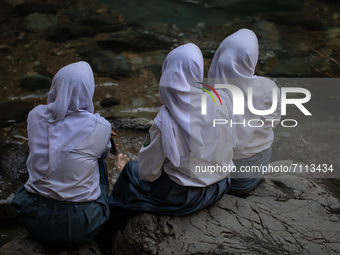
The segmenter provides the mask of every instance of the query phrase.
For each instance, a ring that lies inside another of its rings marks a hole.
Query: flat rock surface
[[[6,244],[0,248],[0,254],[5,255],[65,255],[69,254],[76,255],[98,255],[102,254],[98,246],[94,242],[90,242],[79,246],[70,248],[64,247],[57,247],[45,245],[38,241],[30,237],[23,237],[12,241]]]
[[[144,213],[137,216],[129,222],[125,229],[117,233],[114,240],[115,254],[340,254],[339,234],[340,234],[339,200],[314,180],[300,177],[296,175],[283,175],[262,180],[259,186],[246,197],[242,198],[230,195],[226,195],[215,205],[191,215],[180,217],[161,216],[152,214]]]
[[[258,187],[247,196],[241,197],[226,195],[214,205],[190,215],[179,217],[174,217],[145,213],[141,213],[129,221],[126,227],[118,232],[113,239],[114,254],[206,254],[340,254],[340,244],[339,240],[340,228],[340,213],[339,192],[336,186],[326,179],[314,179],[292,174],[268,176],[262,180]],[[20,237],[0,247],[0,254],[6,255],[27,254],[45,255],[50,254],[73,254],[77,255],[98,254],[103,254],[96,244],[91,242],[81,246],[69,248],[49,246],[29,237]],[[294,161],[282,161],[272,163],[272,165],[292,164]]]

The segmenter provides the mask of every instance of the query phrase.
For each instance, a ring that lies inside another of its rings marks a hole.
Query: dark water
[[[175,24],[182,29],[189,30],[193,28],[199,24],[203,25],[212,26],[218,24],[222,24],[230,20],[230,16],[231,12],[221,8],[210,6],[202,1],[179,1],[169,0],[161,1],[154,0],[146,1],[136,0],[138,1],[130,0],[125,1],[101,1],[111,6],[124,16],[124,20],[131,22],[148,26],[159,23]]]

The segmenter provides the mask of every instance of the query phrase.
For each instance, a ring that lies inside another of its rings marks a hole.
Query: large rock
[[[23,184],[19,182],[9,178],[0,175],[0,225],[1,227],[11,225],[15,223],[16,223],[15,209],[14,208],[11,204],[11,202],[15,195],[16,191],[16,190]]]
[[[34,104],[32,102],[18,101],[0,101],[0,127],[3,127],[11,125],[16,122],[25,121],[28,113],[29,113],[29,111],[33,109]]]
[[[20,85],[28,90],[33,92],[38,90],[43,89],[48,90],[50,87],[52,80],[50,77],[44,75],[36,74],[34,75],[25,75],[21,78],[20,83]]]
[[[268,13],[289,12],[293,12],[302,8],[303,8],[303,1],[283,0],[269,1],[271,0],[235,0],[229,1],[217,0],[209,1],[209,5],[216,8],[221,8],[225,9],[231,13],[253,14],[256,13]]]
[[[112,52],[112,51],[100,49],[97,45],[88,44],[90,45],[85,45],[79,50],[79,54],[81,55],[83,59],[89,63],[93,69],[93,71],[98,73],[107,75],[111,77],[125,77],[129,75],[131,71],[131,66],[125,57]]]
[[[123,51],[125,50],[130,51],[130,50],[139,52],[146,51],[150,51],[162,49],[169,51],[175,42],[177,40],[172,37],[167,36],[167,35],[155,32],[142,29],[135,29],[137,30],[122,31],[108,34],[108,38],[104,40],[98,40],[97,43],[100,47],[117,52]]]
[[[0,149],[0,175],[25,183],[28,178],[28,174],[26,164],[26,160],[28,156],[28,152],[29,152],[27,144],[18,144],[12,143],[14,144],[6,145]]]
[[[46,14],[40,13],[34,12],[36,13],[29,14],[26,19],[28,21],[27,22],[26,26],[27,30],[35,32],[42,30],[47,30],[47,29],[56,25],[57,25],[58,20],[57,16],[53,15]]]
[[[12,14],[13,8],[12,6],[8,1],[4,0],[0,0],[0,22],[4,21]]]
[[[330,171],[321,173],[323,178],[340,179],[340,159],[339,157],[340,149],[339,145],[340,135],[339,123],[332,123],[328,120],[324,120],[317,122],[310,121],[307,123],[299,123],[295,128],[288,128],[278,127],[275,131],[275,141],[273,145],[273,150],[272,159],[281,160],[284,158],[288,158],[292,160],[316,165],[316,167],[320,164],[326,164],[329,168],[331,167],[335,170],[331,172]],[[311,111],[316,118],[323,113],[326,117],[327,115],[325,111],[316,112],[311,109]],[[333,111],[329,105],[328,103],[329,111]],[[339,109],[339,106],[335,107],[335,104],[334,109]],[[325,107],[325,105],[320,107]]]
[[[63,42],[72,39],[83,37],[92,37],[97,34],[101,33],[114,32],[124,29],[126,25],[118,20],[116,17],[108,16],[99,16],[85,15],[87,16],[77,18],[70,22],[66,24],[62,25],[57,25],[53,27],[46,32],[46,36],[48,40],[56,42]]]
[[[291,57],[287,58],[283,55],[278,57],[283,59],[269,72],[269,76],[274,77],[312,77],[310,78],[319,77],[324,77],[324,70],[332,70],[334,67],[334,63],[331,62],[328,57],[325,58],[312,55],[305,57]]]
[[[176,217],[163,216],[147,213],[141,214],[129,221],[125,229],[118,232],[115,237],[113,242],[115,254],[250,254],[340,254],[339,236],[340,232],[340,221],[339,216],[340,204],[338,199],[332,195],[329,191],[312,179],[308,179],[293,175],[287,175],[285,179],[281,176],[264,179],[256,189],[248,196],[243,198],[229,195],[225,195],[217,204],[188,216]]]
[[[0,249],[0,254],[5,255],[51,255],[49,254],[58,255],[63,255],[67,254],[78,255],[98,255],[102,254],[100,249],[94,242],[90,242],[77,247],[59,247],[46,245],[30,237],[24,237],[22,238],[16,239],[4,245]]]
[[[20,15],[25,16],[29,14],[37,12],[47,14],[56,14],[59,9],[67,7],[70,3],[66,1],[45,1],[42,3],[36,3],[33,1],[26,1],[23,3],[15,6],[15,11]]]
[[[136,131],[146,131],[150,128],[153,123],[153,121],[149,119],[143,118],[118,118],[116,119],[110,119],[111,122],[114,127],[119,130],[121,129],[125,130],[128,129]]]

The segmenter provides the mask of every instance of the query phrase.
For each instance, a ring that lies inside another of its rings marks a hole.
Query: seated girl
[[[259,50],[257,37],[253,31],[246,29],[241,29],[226,38],[221,44],[216,52],[210,67],[208,76],[210,80],[215,79],[219,83],[236,85],[243,92],[245,105],[243,115],[233,115],[233,121],[235,130],[234,145],[234,154],[233,161],[238,171],[243,167],[252,166],[254,171],[245,173],[237,172],[231,174],[231,185],[229,193],[237,195],[244,195],[251,191],[260,181],[262,177],[261,167],[270,164],[271,148],[274,138],[273,126],[274,128],[279,121],[281,116],[280,111],[280,94],[277,85],[271,80],[267,78],[254,75],[255,69],[258,60]],[[258,116],[250,111],[248,105],[248,88],[252,88],[252,102],[255,109],[260,110],[267,110],[271,108],[273,103],[273,91],[277,91],[277,106],[276,110],[271,114]],[[248,120],[258,120],[258,123],[253,122],[249,125]],[[272,122],[265,119],[274,119]]]
[[[109,231],[113,232],[123,225],[135,212],[151,212],[168,215],[184,215],[189,214],[213,204],[223,197],[229,188],[229,173],[220,171],[213,173],[195,172],[196,166],[207,166],[212,165],[229,166],[232,162],[232,133],[230,128],[226,125],[214,128],[212,120],[216,118],[228,119],[230,113],[225,103],[221,106],[215,106],[212,99],[207,98],[207,115],[201,115],[201,98],[204,93],[199,83],[203,78],[203,57],[199,48],[191,42],[178,47],[169,53],[163,64],[162,73],[159,85],[160,97],[164,104],[157,115],[138,156],[138,161],[129,161],[122,171],[109,197],[109,202],[111,210],[111,226]],[[221,92],[222,100],[226,100],[227,93]]]
[[[46,242],[54,244],[68,244],[81,243],[93,239],[109,217],[107,168],[104,160],[110,149],[111,124],[99,115],[94,113],[94,106],[92,100],[94,93],[95,86],[93,73],[90,65],[85,62],[78,62],[66,66],[59,70],[53,79],[47,100],[47,105],[39,105],[29,113],[27,129],[28,133],[29,153],[27,161],[27,167],[29,174],[29,178],[25,185],[19,188],[15,197],[12,202],[16,208],[18,220],[34,237]],[[126,156],[119,155],[120,164],[127,160]]]

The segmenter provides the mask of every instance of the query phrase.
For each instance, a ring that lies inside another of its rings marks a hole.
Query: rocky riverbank
[[[113,239],[114,254],[316,254],[340,254],[340,245],[338,241],[340,221],[340,194],[338,188],[326,180],[319,180],[302,177],[298,175],[272,175],[263,179],[258,187],[246,197],[240,197],[225,195],[219,202],[212,206],[190,215],[179,217],[172,217],[146,213],[141,213],[129,221],[125,229],[120,230]],[[103,253],[95,243],[91,242],[78,247],[55,247],[44,244],[30,237],[23,230],[16,233],[16,238],[0,247],[0,254],[7,255],[35,254],[46,255],[53,254],[60,255],[64,254],[95,255]],[[0,211],[1,219],[1,224],[14,225],[13,210],[9,203],[19,183],[2,179],[0,183],[3,189]],[[273,166],[290,165],[297,162],[289,161],[272,162]]]
[[[257,74],[272,77],[339,77],[340,35],[340,4],[332,0],[272,1],[266,0],[204,1],[164,0],[161,4],[155,0],[140,3],[130,0],[119,1],[91,0],[59,1],[51,0],[0,0],[0,234],[0,254],[101,254],[100,249],[93,243],[70,249],[50,247],[30,238],[24,230],[17,226],[10,202],[16,189],[27,180],[25,161],[28,153],[26,127],[27,113],[38,104],[45,103],[52,76],[62,67],[75,61],[84,60],[90,62],[95,74],[96,89],[94,98],[95,110],[111,121],[118,133],[117,142],[123,152],[127,152],[130,158],[135,159],[146,133],[161,105],[158,93],[158,82],[163,61],[170,50],[179,45],[189,42],[197,44],[201,49],[205,59],[206,73],[215,51],[221,41],[228,35],[243,27],[253,29],[259,38],[260,52]],[[141,214],[130,221],[126,228],[118,233],[113,241],[117,254],[325,254],[340,254],[338,238],[339,234],[339,179],[309,179],[293,176],[287,179],[279,178],[265,179],[255,191],[245,198],[226,196],[216,205],[189,216],[175,218],[148,214]],[[337,169],[340,165],[338,157],[340,136],[339,129],[340,86],[327,87],[322,84],[310,89],[312,93],[311,107],[314,117],[302,121],[296,129],[277,128],[272,160],[290,160],[308,163],[332,163]],[[111,188],[117,177],[114,157],[110,156],[107,160],[110,173]]]

